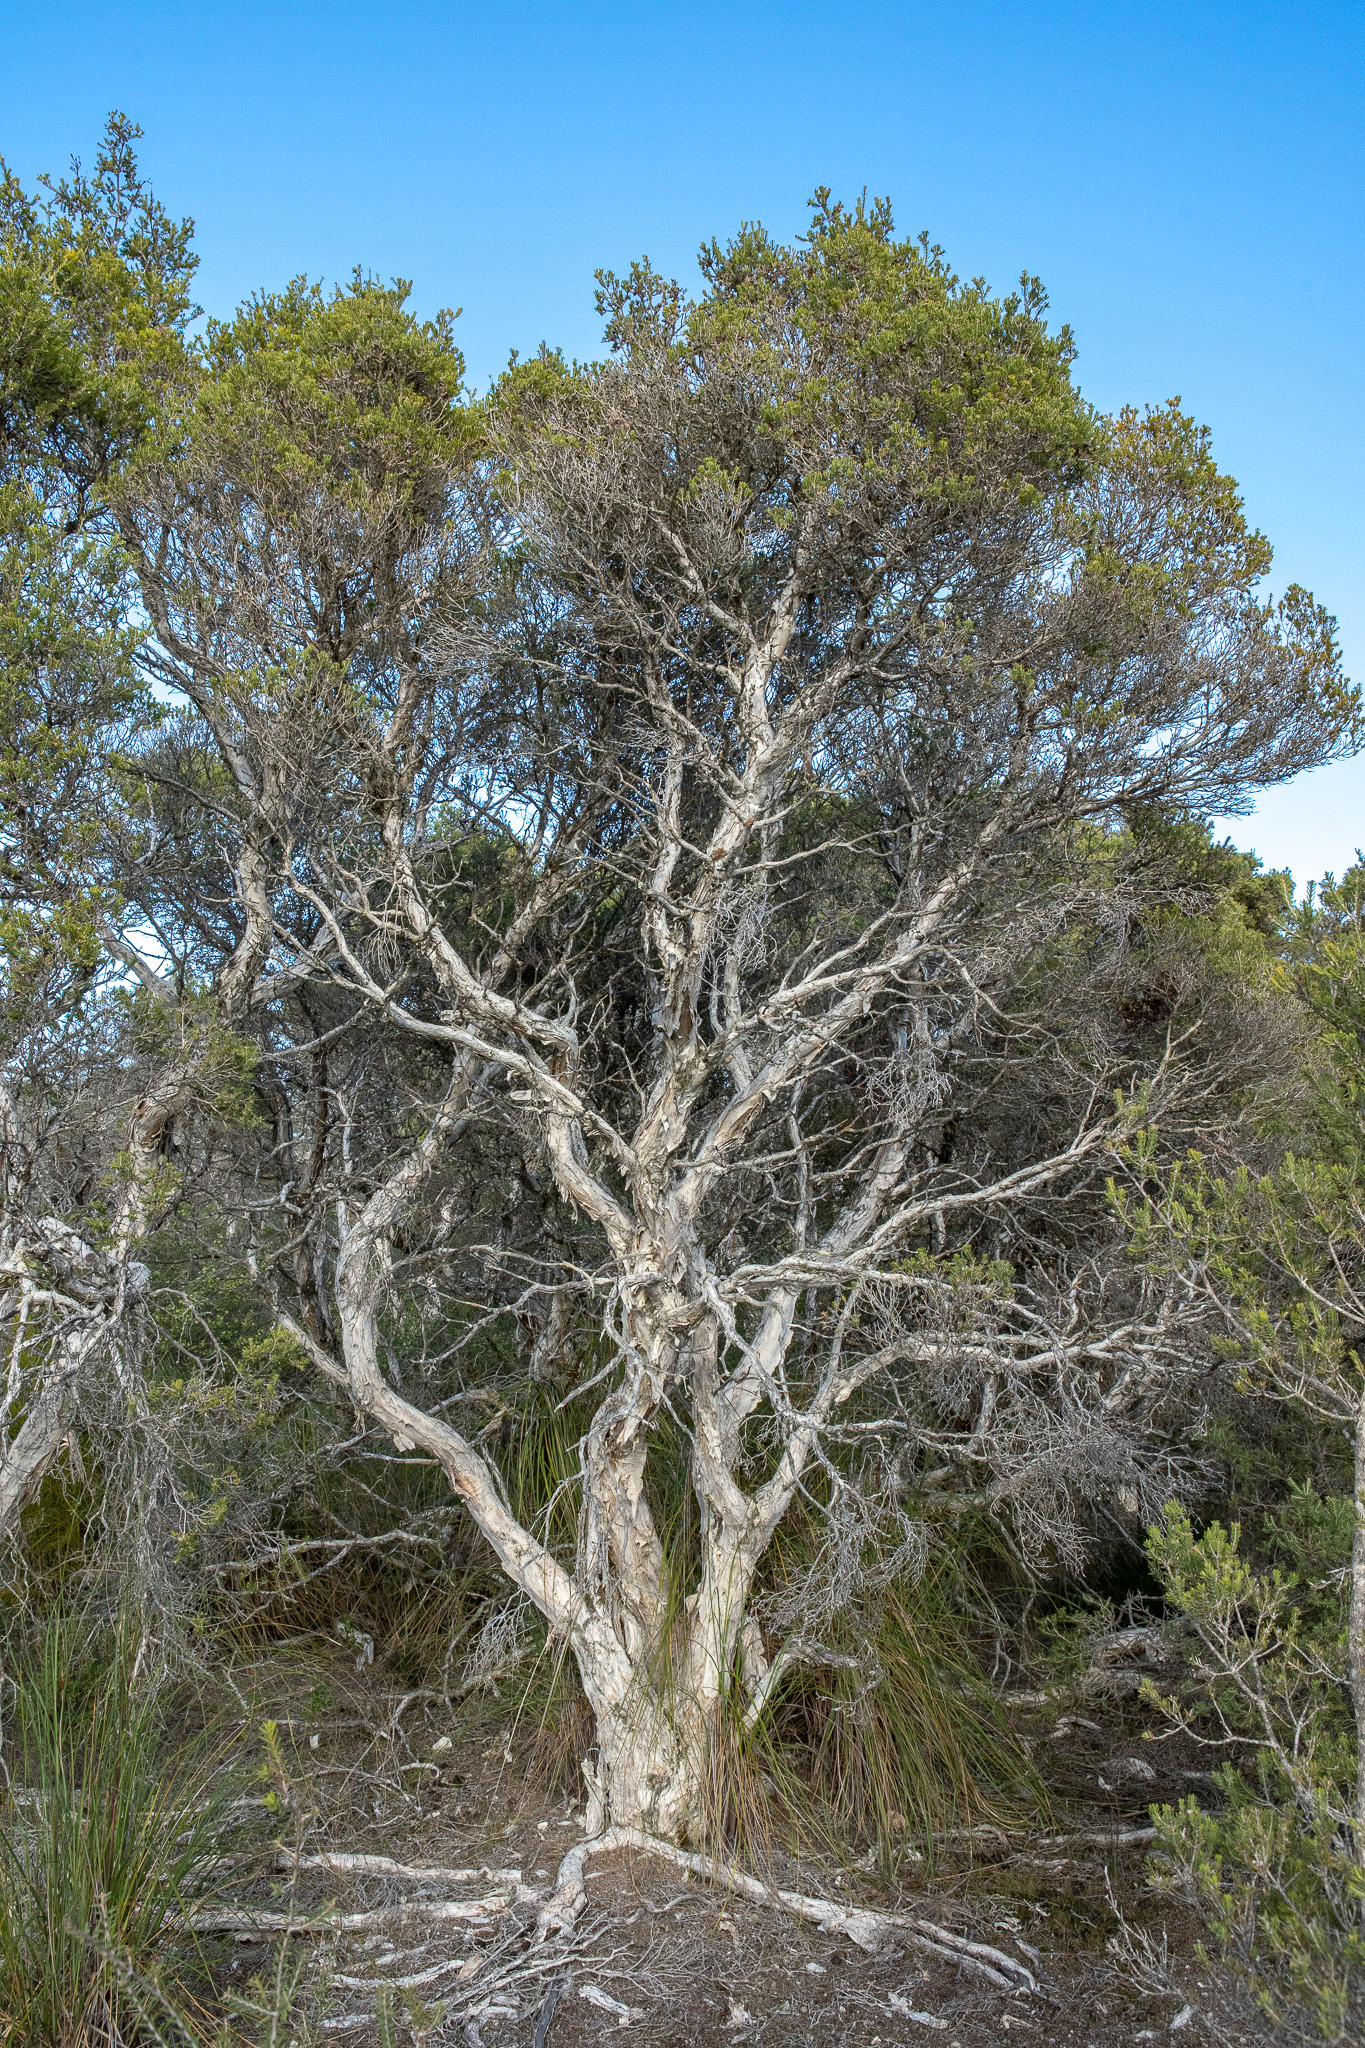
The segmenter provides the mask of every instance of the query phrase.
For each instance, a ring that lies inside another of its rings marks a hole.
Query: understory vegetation
[[[1006,1994],[1043,1995],[1040,1924],[1083,1926],[1111,1981],[1212,2040],[1358,2040],[1365,1999],[1365,866],[1302,888],[1216,838],[1208,821],[1363,739],[1329,615],[1302,589],[1266,596],[1272,554],[1178,402],[1102,417],[1082,399],[1037,279],[1000,298],[874,207],[815,196],[808,235],[785,246],[756,226],[703,250],[695,298],[645,265],[598,281],[607,355],[581,366],[548,349],[471,391],[449,316],[417,320],[402,283],[286,284],[219,321],[194,305],[192,234],[153,197],[117,115],[88,174],[0,193],[0,1756],[0,2032],[34,2048],[479,2040],[481,2024],[570,2042],[592,1845],[637,1851],[874,1952],[890,1935]],[[585,2011],[633,2025],[644,2011],[584,1980]],[[939,2027],[895,1989],[881,2013]]]

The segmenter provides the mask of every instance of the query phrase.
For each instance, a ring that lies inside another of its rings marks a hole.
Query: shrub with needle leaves
[[[1147,1545],[1171,1607],[1182,1616],[1194,1647],[1184,1697],[1163,1698],[1148,1684],[1147,1699],[1164,1713],[1171,1729],[1231,1753],[1214,1775],[1219,1809],[1204,1812],[1194,1798],[1154,1809],[1160,1886],[1186,1896],[1201,1912],[1221,1958],[1232,1966],[1262,2012],[1296,2041],[1358,2039],[1365,2016],[1365,1867],[1353,1829],[1355,1760],[1350,1719],[1343,1705],[1344,1635],[1306,1627],[1295,1581],[1276,1572],[1258,1573],[1240,1553],[1240,1529],[1213,1523],[1198,1537],[1184,1511],[1172,1503]]]

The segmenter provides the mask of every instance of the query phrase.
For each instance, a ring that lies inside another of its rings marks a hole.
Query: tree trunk
[[[670,1841],[698,1838],[701,1830],[704,1753],[701,1719],[687,1700],[668,1699],[645,1682],[639,1682],[621,1709],[604,1709],[595,1703],[596,1753],[583,1761],[588,1790],[586,1830],[592,1836],[608,1826],[629,1826]],[[596,1688],[584,1672],[584,1680],[591,1704]]]
[[[61,1447],[73,1407],[72,1386],[76,1368],[54,1375],[33,1401],[23,1423],[11,1443],[0,1445],[0,1538],[12,1532],[24,1507],[36,1494]]]
[[[597,1756],[584,1764],[590,1792],[589,1833],[605,1826],[636,1828],[669,1841],[701,1840],[706,1833],[705,1792],[708,1750],[730,1684],[753,1678],[745,1620],[755,1558],[718,1516],[712,1515],[704,1538],[698,1588],[684,1602],[666,1645],[657,1633],[642,1643],[631,1618],[645,1612],[662,1615],[667,1607],[663,1552],[646,1564],[638,1552],[622,1560],[621,1583],[614,1604],[616,1620],[606,1637],[610,1652],[599,1671],[603,1615],[593,1636],[572,1628],[570,1637],[596,1724]],[[622,1696],[619,1677],[623,1658],[629,1675]]]

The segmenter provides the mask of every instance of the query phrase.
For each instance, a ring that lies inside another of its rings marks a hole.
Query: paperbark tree
[[[8,1355],[0,1425],[0,1532],[9,1530],[57,1454],[72,1415],[77,1386],[95,1358],[107,1357],[110,1337],[147,1277],[121,1256],[107,1262],[72,1222],[67,1148],[76,1144],[109,1053],[109,1033],[89,992],[100,961],[89,872],[88,805],[100,778],[99,745],[134,692],[117,593],[95,546],[53,532],[38,498],[22,484],[0,486],[0,925],[5,955],[0,1010],[0,1304]]]
[[[1170,1395],[1189,1368],[1196,1292],[1129,1265],[1104,1219],[1103,1174],[1136,1114],[1181,1135],[1257,1066],[1246,1030],[1206,1046],[1172,982],[1125,1000],[1138,883],[1105,848],[1142,811],[1224,810],[1351,741],[1358,704],[1340,677],[1330,622],[1302,592],[1259,598],[1269,556],[1197,429],[1174,408],[1101,420],[1080,401],[1036,283],[1001,301],[952,277],[938,250],[896,240],[885,209],[849,214],[821,197],[808,238],[785,248],[755,229],[705,252],[698,302],[643,269],[601,283],[612,359],[574,371],[546,353],[470,405],[447,322],[422,327],[366,279],[328,299],[299,285],[211,331],[197,378],[114,495],[152,631],[146,666],[193,709],[144,759],[150,856],[126,892],[256,1045],[272,1138],[240,1200],[285,1333],[402,1452],[438,1462],[515,1585],[573,1652],[596,1721],[595,1816],[677,1835],[696,1825],[706,1743],[727,1695],[752,1719],[859,1575],[914,1558],[924,1516],[984,1511],[1031,1545],[1071,1541],[1077,1492],[1147,1505],[1179,1489],[1181,1452]],[[523,1368],[596,1403],[581,1441],[573,1554],[512,1514],[493,1447],[454,1427],[461,1358],[499,1310],[536,1328]],[[808,1581],[755,1605],[773,1539],[797,1500],[823,1518],[827,1541]],[[685,1545],[660,1528],[651,1451],[681,1431],[697,1515]],[[438,1401],[397,1350],[425,1320],[456,1363]]]

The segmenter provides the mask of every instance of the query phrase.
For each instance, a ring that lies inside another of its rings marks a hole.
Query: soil
[[[969,2048],[1012,2041],[1080,2048],[1170,2040],[1181,2048],[1226,2048],[1271,2038],[1233,2010],[1225,1984],[1192,1962],[1197,1932],[1180,1906],[1151,1888],[1144,1843],[1103,1847],[1074,1837],[1143,1830],[1150,1802],[1193,1790],[1207,1759],[1140,1742],[1140,1716],[1119,1697],[1058,1717],[1055,1701],[1038,1702],[1033,1739],[1052,1799],[1046,1825],[975,1829],[935,1845],[932,1865],[908,1845],[890,1879],[852,1847],[845,1858],[773,1859],[761,1876],[836,1900],[912,1915],[1029,1961],[1040,1991],[1008,1994],[894,1935],[874,1956],[783,1911],[751,1903],[648,1855],[623,1851],[587,1864],[588,1904],[568,1941],[534,1945],[536,1910],[553,1888],[561,1856],[582,1835],[582,1800],[556,1771],[534,1731],[518,1726],[512,1694],[454,1713],[431,1695],[398,1696],[371,1667],[315,1640],[235,1665],[228,1682],[238,1722],[276,1721],[285,1783],[258,1736],[240,1809],[261,1860],[224,1876],[222,1899],[316,1922],[322,1915],[492,1894],[499,1873],[521,1872],[516,1903],[477,1921],[388,1920],[376,1930],[308,1933],[301,2005],[285,2038],[313,2038],[354,2048],[579,2048],[611,2040],[666,2048],[890,2048],[903,2042]],[[362,1854],[490,1873],[464,1884],[275,1867],[293,1855]],[[1178,1992],[1139,1987],[1114,1953],[1120,1910],[1130,1928],[1185,1960]],[[219,1987],[239,1987],[276,1966],[270,1942],[240,1934],[209,1945]],[[381,2028],[381,1985],[392,1985],[389,2027]]]

